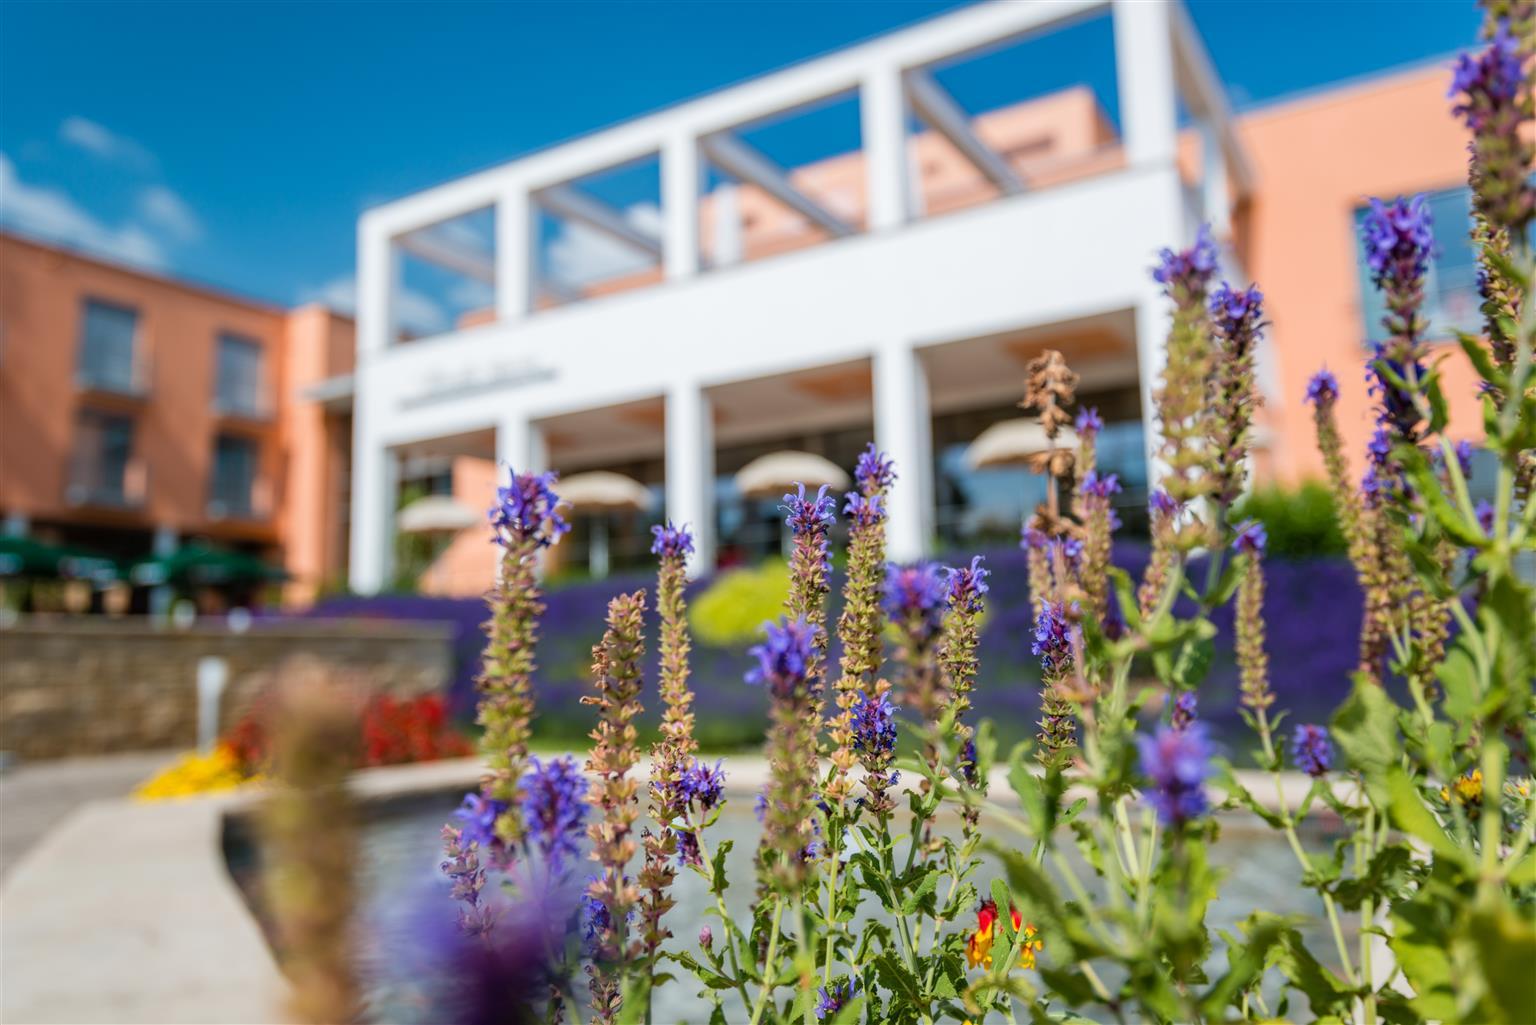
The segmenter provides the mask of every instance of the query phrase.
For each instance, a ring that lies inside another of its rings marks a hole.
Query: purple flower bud
[[[677,527],[669,520],[663,524],[653,525],[651,528],[654,538],[651,550],[652,554],[665,558],[682,559],[694,552],[694,539],[687,526]]]
[[[1327,727],[1311,724],[1297,724],[1294,730],[1290,748],[1293,761],[1297,768],[1314,778],[1320,777],[1331,769],[1333,761],[1333,748]]]
[[[1153,736],[1137,736],[1141,770],[1152,784],[1147,796],[1163,825],[1176,827],[1204,815],[1210,806],[1203,785],[1213,771],[1211,763],[1214,752],[1205,723],[1195,722],[1182,730],[1160,725]]]
[[[540,547],[547,547],[558,541],[559,536],[569,531],[570,526],[557,511],[559,499],[552,489],[558,475],[552,471],[540,474],[517,473],[509,468],[510,480],[508,485],[497,487],[496,501],[489,511],[489,518],[499,544],[510,545],[531,539]]]
[[[1334,402],[1339,394],[1337,379],[1334,374],[1325,368],[1320,370],[1313,375],[1308,384],[1305,397],[1306,402],[1316,405]]]
[[[1233,544],[1236,551],[1256,556],[1264,553],[1267,543],[1267,531],[1261,522],[1254,520],[1249,520],[1239,526]]]

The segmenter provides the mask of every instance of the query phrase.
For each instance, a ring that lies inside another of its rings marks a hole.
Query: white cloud
[[[166,263],[163,243],[142,225],[131,221],[115,227],[92,215],[62,190],[29,184],[21,180],[12,161],[0,152],[0,222],[16,229],[136,265],[157,268]]]
[[[609,234],[578,221],[565,221],[549,244],[548,253],[550,271],[558,283],[578,287],[600,280],[639,271],[653,265],[654,261],[634,247],[619,241]],[[626,209],[624,213],[626,221],[659,237],[662,229],[662,214],[655,203],[640,203]]]
[[[408,288],[400,290],[396,297],[396,314],[402,327],[414,335],[438,334],[448,330],[451,325],[449,314],[437,302],[417,291]],[[354,277],[346,276],[334,279],[320,286],[304,290],[300,298],[302,302],[319,302],[340,313],[354,316],[356,308],[356,286]]]
[[[186,242],[196,241],[202,234],[202,225],[188,204],[174,191],[163,185],[156,184],[147,187],[139,194],[136,205],[140,216],[148,223],[161,229],[177,241]]]
[[[70,116],[60,124],[59,135],[62,140],[103,160],[116,163],[140,172],[152,172],[157,168],[158,162],[152,153],[136,141],[113,132],[99,123],[80,116]]]

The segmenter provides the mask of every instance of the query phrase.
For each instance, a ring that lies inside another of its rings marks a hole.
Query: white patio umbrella
[[[473,510],[447,495],[427,495],[410,503],[397,513],[396,526],[401,533],[416,534],[456,533],[482,522],[482,517]]]
[[[851,482],[847,473],[824,457],[802,451],[782,450],[765,455],[751,461],[735,475],[734,482],[743,495],[754,498],[779,497],[791,490],[798,483],[803,483],[810,492],[825,484],[836,490],[848,489]]]
[[[1038,420],[1032,418],[1019,418],[997,423],[983,431],[967,448],[964,456],[966,465],[970,470],[1026,465],[1031,456],[1047,451],[1051,444]],[[1077,445],[1076,431],[1069,427],[1063,427],[1058,433],[1055,443],[1057,449],[1070,449]]]
[[[561,478],[556,486],[562,503],[574,512],[595,514],[592,523],[592,539],[589,554],[589,569],[594,577],[601,578],[608,574],[610,562],[608,514],[615,511],[642,511],[651,507],[652,495],[645,485],[630,477],[610,471],[591,471]]]

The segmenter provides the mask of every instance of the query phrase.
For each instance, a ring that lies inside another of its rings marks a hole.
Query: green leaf
[[[1529,1022],[1536,1009],[1536,925],[1505,904],[1473,911],[1468,922],[1468,933],[1476,953],[1475,962],[1483,975],[1486,988],[1484,1004],[1490,1013],[1489,1020],[1516,1025]]]

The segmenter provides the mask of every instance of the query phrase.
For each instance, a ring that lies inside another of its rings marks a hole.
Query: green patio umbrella
[[[188,585],[214,585],[240,583],[253,583],[286,579],[286,572],[244,552],[216,548],[200,543],[194,543],[182,547],[168,555],[139,562],[133,566],[131,576],[134,583],[146,586],[157,586],[168,583]]]
[[[99,584],[122,577],[122,567],[112,558],[84,548],[49,544],[32,538],[0,535],[0,576],[78,579],[89,579]]]

